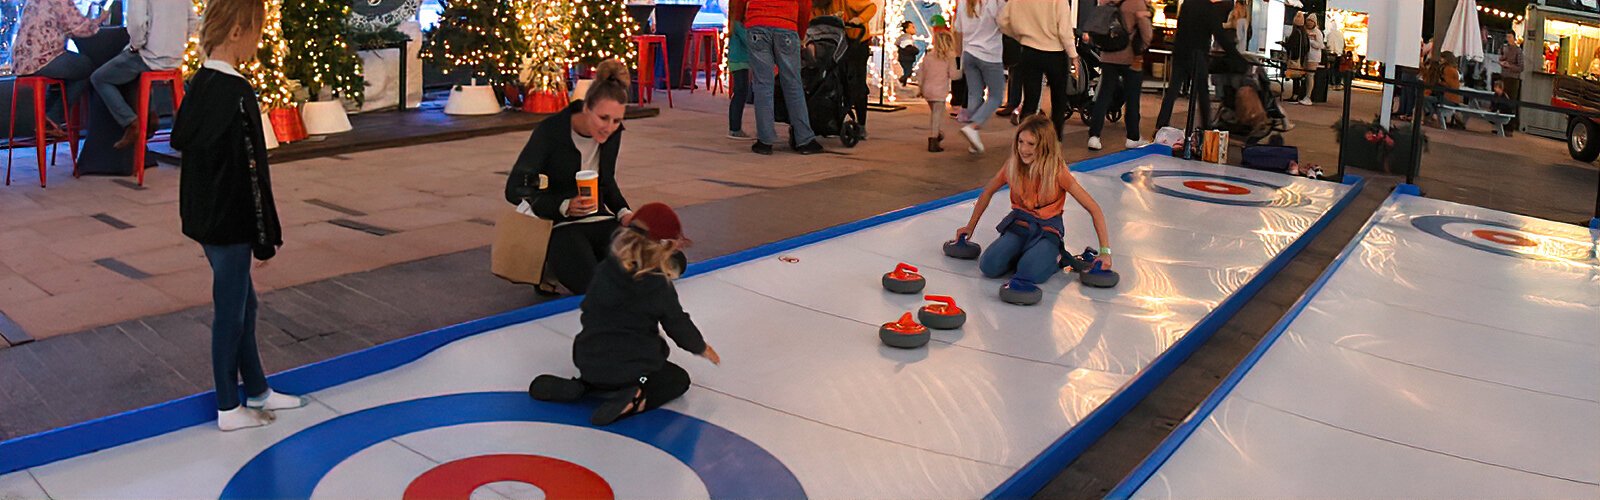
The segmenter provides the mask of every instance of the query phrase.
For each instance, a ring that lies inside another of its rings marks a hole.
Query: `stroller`
[[[1212,64],[1213,77],[1221,97],[1216,115],[1217,122],[1214,128],[1228,131],[1238,137],[1243,137],[1246,144],[1254,144],[1267,139],[1276,134],[1290,130],[1292,126],[1280,105],[1281,87],[1274,86],[1267,78],[1263,63],[1251,60],[1230,61],[1226,56]],[[1247,123],[1246,116],[1254,111],[1240,109],[1239,97],[1242,93],[1248,98],[1252,93],[1259,97],[1261,110],[1265,113],[1265,121],[1254,120],[1258,123]]]
[[[802,52],[801,78],[812,129],[819,137],[838,137],[845,147],[853,147],[862,140],[863,130],[851,115],[845,89],[844,77],[851,74],[852,69],[843,67],[842,62],[851,44],[858,43],[847,38],[844,20],[834,16],[812,17],[807,29],[805,46]],[[789,113],[784,99],[778,98],[774,100],[776,121],[790,124]],[[791,131],[790,146],[796,146]]]

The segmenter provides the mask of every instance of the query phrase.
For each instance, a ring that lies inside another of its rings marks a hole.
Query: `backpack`
[[[1097,5],[1090,8],[1081,24],[1083,31],[1089,34],[1094,45],[1104,52],[1117,52],[1125,49],[1131,44],[1131,36],[1125,24],[1121,10],[1122,0],[1113,4]]]

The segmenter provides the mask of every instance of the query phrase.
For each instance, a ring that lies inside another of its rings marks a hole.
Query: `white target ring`
[[[1151,192],[1183,199],[1223,205],[1261,207],[1290,207],[1308,204],[1310,200],[1279,185],[1252,179],[1179,170],[1137,170],[1123,174],[1123,180]]]
[[[1571,261],[1592,264],[1600,264],[1595,257],[1593,244],[1558,235],[1539,232],[1526,227],[1492,220],[1481,220],[1455,216],[1431,215],[1414,218],[1411,224],[1420,230],[1460,245],[1495,254],[1526,259]]]

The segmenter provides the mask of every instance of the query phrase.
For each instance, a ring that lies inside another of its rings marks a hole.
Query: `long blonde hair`
[[[1007,178],[1013,189],[1019,189],[1018,183],[1026,181],[1027,185],[1022,187],[1024,191],[1033,190],[1040,193],[1047,192],[1044,187],[1058,183],[1062,172],[1066,168],[1064,158],[1061,153],[1060,142],[1052,122],[1047,116],[1035,114],[1027,118],[1019,125],[1015,136],[1012,157],[1007,167]],[[1024,132],[1032,134],[1036,142],[1034,160],[1031,164],[1025,163],[1020,156],[1017,146]]]
[[[624,270],[630,273],[636,280],[652,273],[663,275],[670,280],[678,279],[682,271],[673,262],[673,256],[676,250],[676,245],[670,241],[653,240],[641,230],[629,227],[625,227],[618,230],[613,238],[610,250],[617,258]]]
[[[958,48],[957,48],[954,34],[948,30],[943,29],[935,31],[932,37],[932,54],[943,60],[953,60],[958,54]]]

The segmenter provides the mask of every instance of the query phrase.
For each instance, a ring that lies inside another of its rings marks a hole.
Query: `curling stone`
[[[1075,272],[1081,273],[1090,270],[1091,263],[1098,256],[1098,252],[1091,248],[1085,248],[1084,254],[1078,255],[1074,255],[1068,254],[1063,257],[1069,267]]]
[[[963,310],[956,306],[954,299],[947,296],[929,295],[924,298],[935,303],[926,305],[918,310],[918,321],[930,328],[944,330],[950,330],[960,328],[965,322],[967,315]]]
[[[946,256],[953,258],[964,260],[973,260],[978,258],[981,253],[981,246],[975,243],[969,241],[967,236],[962,236],[957,239],[946,242],[943,246],[943,251]]]
[[[927,328],[913,320],[911,313],[907,312],[897,322],[887,323],[881,327],[879,333],[881,341],[888,346],[905,349],[909,349],[921,347],[927,344],[931,336]]]
[[[1019,278],[1014,278],[1009,282],[1002,286],[999,292],[1000,299],[1005,302],[1020,305],[1033,305],[1038,303],[1042,300],[1043,292],[1035,283]]]
[[[920,275],[917,268],[905,263],[899,263],[894,270],[884,275],[882,279],[882,286],[890,292],[902,294],[918,294],[924,289],[926,283],[925,278]]]
[[[1115,270],[1102,269],[1099,263],[1095,263],[1091,269],[1078,275],[1081,283],[1087,286],[1099,288],[1111,288],[1116,286],[1120,280],[1120,276]]]

